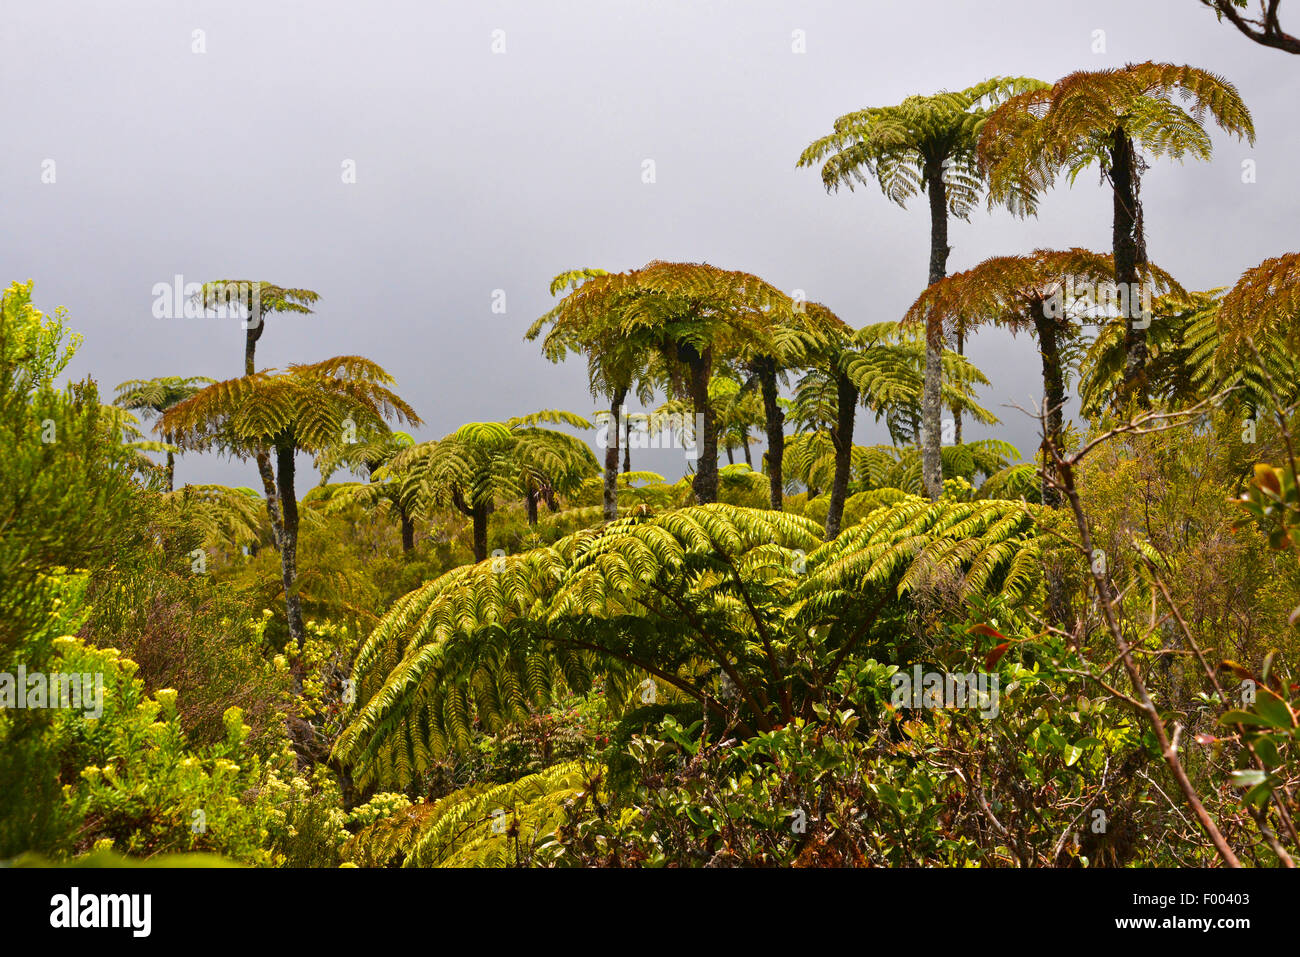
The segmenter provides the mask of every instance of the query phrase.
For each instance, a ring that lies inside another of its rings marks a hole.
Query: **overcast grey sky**
[[[242,373],[242,333],[232,320],[153,318],[154,284],[234,276],[316,289],[322,298],[313,317],[272,317],[257,354],[262,367],[358,352],[383,364],[426,422],[417,437],[437,438],[465,421],[499,419],[547,406],[592,413],[581,361],[552,366],[521,334],[552,303],[547,284],[559,270],[590,265],[619,271],[662,258],[744,269],[828,304],[852,325],[898,318],[923,287],[929,258],[925,198],[903,211],[872,189],[826,195],[816,171],[794,167],[802,148],[846,112],[1011,73],[1053,80],[1068,72],[1150,59],[1189,63],[1223,74],[1237,85],[1256,118],[1255,147],[1216,134],[1213,163],[1157,162],[1142,184],[1150,256],[1191,288],[1227,285],[1263,258],[1295,249],[1298,59],[1253,45],[1192,0],[911,0],[907,2],[619,2],[382,2],[4,0],[0,32],[0,212],[0,280],[34,278],[38,306],[65,305],[86,342],[70,371],[95,376],[107,394],[124,378],[203,374],[223,379]],[[951,229],[950,271],[1039,246],[1109,248],[1111,201],[1094,173],[1049,195],[1034,221],[980,211]],[[981,331],[968,351],[995,383],[984,402],[1005,420],[994,432],[1030,451],[1034,426],[1002,403],[1035,401],[1040,366],[1031,339]],[[178,481],[258,485],[254,465],[191,455],[178,465]],[[659,456],[636,463],[680,474],[680,461]],[[1257,183],[1242,183],[1241,162],[1257,161]],[[880,441],[881,431],[863,422],[858,442]],[[492,312],[493,290],[505,290],[506,313]],[[644,160],[655,161],[656,182],[642,183]],[[344,183],[344,162],[355,163],[355,183]],[[801,30],[807,53],[792,50]]]

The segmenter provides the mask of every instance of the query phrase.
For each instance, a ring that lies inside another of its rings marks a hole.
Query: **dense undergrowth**
[[[1297,782],[1293,612],[1300,586],[1290,531],[1298,520],[1294,472],[1287,459],[1289,415],[1259,421],[1245,443],[1238,409],[1207,408],[1200,420],[1148,420],[1163,431],[1121,430],[1074,463],[1072,480],[1093,545],[1085,556],[1071,509],[1039,505],[1037,471],[983,451],[949,456],[944,496],[930,503],[916,486],[875,484],[879,454],[863,449],[846,495],[842,532],[824,540],[826,494],[793,484],[780,512],[767,508],[767,478],[742,466],[722,469],[718,504],[695,505],[691,486],[639,472],[620,479],[624,516],[605,524],[595,474],[531,521],[526,503],[503,502],[492,513],[489,557],[475,563],[472,521],[449,504],[431,504],[406,544],[392,506],[322,493],[304,498],[299,575],[306,639],[296,644],[287,625],[280,563],[264,513],[242,545],[214,509],[167,490],[130,431],[86,382],[58,391],[51,382],[71,351],[63,319],[35,312],[22,285],[4,294],[3,468],[6,522],[0,600],[7,610],[0,670],[102,675],[100,714],[59,707],[0,711],[0,857],[211,852],[242,864],[299,866],[1209,865],[1222,857],[1194,819],[1142,702],[1148,696],[1192,789],[1233,853],[1243,862],[1271,866],[1293,854]],[[982,674],[987,681],[963,706],[895,693],[916,668],[940,675]],[[1098,587],[1109,589],[1125,651],[1101,614]],[[1060,452],[1067,457],[1113,422],[1102,420]],[[1140,693],[1120,662],[1127,655],[1143,682]],[[52,421],[57,441],[31,442]]]

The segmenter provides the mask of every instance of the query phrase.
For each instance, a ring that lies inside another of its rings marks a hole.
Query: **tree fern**
[[[639,269],[618,273],[585,270],[561,274],[552,290],[574,286],[558,305],[532,325],[527,334],[532,339],[549,329],[543,345],[547,355],[557,361],[570,352],[586,352],[593,395],[600,391],[610,397],[615,436],[606,450],[607,516],[614,515],[612,475],[617,471],[617,424],[623,399],[636,383],[646,388],[657,383],[647,370],[658,368],[672,397],[689,399],[694,412],[704,417],[704,432],[694,484],[699,502],[714,502],[717,493],[716,422],[707,387],[725,356],[772,349],[773,327],[781,318],[793,316],[794,304],[789,296],[752,274],[722,269],[706,264],[654,261]]]
[[[811,143],[799,158],[798,166],[821,165],[822,181],[828,191],[875,179],[885,196],[902,206],[923,190],[928,194],[931,218],[930,285],[945,275],[948,255],[948,215],[966,219],[983,190],[985,171],[977,161],[976,145],[991,111],[1002,103],[1046,86],[1041,81],[1022,77],[995,77],[962,91],[944,91],[931,96],[910,96],[897,106],[868,108],[838,117],[832,133]],[[934,321],[925,323],[925,367],[923,391],[925,486],[932,499],[940,495],[940,435],[942,326]],[[999,197],[1015,205],[1015,194],[1004,190]]]
[[[407,867],[502,867],[524,862],[538,845],[554,839],[556,830],[566,821],[567,804],[599,791],[604,769],[576,761],[561,763],[509,783],[460,791],[443,799],[421,820],[421,828],[402,864]]]
[[[399,600],[371,633],[355,663],[357,708],[335,746],[335,756],[353,771],[359,784],[408,785],[445,752],[466,748],[476,729],[497,730],[549,701],[558,686],[583,692],[595,675],[605,675],[608,687],[627,688],[648,675],[748,733],[804,713],[815,689],[847,651],[849,634],[870,629],[885,607],[907,593],[931,565],[968,575],[968,590],[1003,588],[1014,601],[1034,590],[1033,567],[1024,554],[1035,547],[1030,515],[1024,502],[926,502],[905,497],[875,509],[833,542],[822,544],[818,524],[791,514],[721,505],[696,506],[645,517],[632,516],[566,537],[552,546],[453,570]],[[538,670],[539,656],[553,662],[549,670]]]
[[[978,148],[980,165],[989,175],[991,201],[1005,202],[1020,212],[1033,212],[1036,196],[1051,185],[1060,171],[1068,171],[1071,182],[1086,168],[1097,165],[1110,182],[1114,196],[1113,259],[1115,282],[1131,287],[1142,282],[1141,267],[1148,262],[1140,194],[1142,163],[1139,152],[1155,157],[1209,159],[1213,147],[1203,122],[1208,118],[1226,132],[1254,143],[1254,128],[1250,113],[1235,87],[1221,76],[1197,68],[1149,61],[1116,69],[1072,72],[1049,88],[1029,91],[1010,98],[994,111],[981,131]],[[1124,390],[1144,401],[1147,330],[1136,311],[1126,317]]]
[[[417,444],[396,452],[376,473],[376,478],[391,488],[394,499],[408,515],[426,519],[432,508],[450,505],[472,520],[475,557],[480,561],[487,557],[489,519],[500,498],[525,499],[531,524],[536,524],[539,501],[558,509],[556,497],[576,492],[599,467],[587,443],[569,434],[536,426],[538,422],[554,422],[577,428],[592,428],[591,423],[576,414],[557,410],[548,410],[499,422],[466,423],[441,440]]]
[[[417,425],[420,420],[411,407],[389,387],[393,378],[377,364],[360,356],[338,356],[315,363],[291,365],[285,372],[260,372],[213,384],[165,411],[156,429],[179,447],[204,450],[214,448],[242,457],[260,456],[267,447],[276,452],[275,482],[282,511],[282,528],[278,535],[288,621],[291,637],[300,648],[306,637],[297,588],[298,503],[294,485],[296,452],[319,455],[336,446],[348,431],[383,432],[389,428],[387,420],[395,417]]]

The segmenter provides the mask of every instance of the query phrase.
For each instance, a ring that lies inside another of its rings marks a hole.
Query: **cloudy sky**
[[[437,438],[466,421],[498,419],[544,407],[593,412],[581,362],[551,366],[521,334],[551,303],[548,280],[562,269],[591,265],[619,271],[656,259],[699,261],[755,272],[786,290],[802,289],[855,325],[899,317],[924,285],[928,262],[928,217],[923,200],[904,211],[871,189],[827,195],[816,171],[794,167],[802,148],[848,111],[1008,74],[1044,78],[1149,59],[1195,64],[1230,78],[1255,114],[1256,146],[1216,135],[1213,163],[1157,162],[1142,184],[1150,256],[1191,288],[1231,285],[1243,269],[1295,246],[1298,59],[1251,44],[1192,0],[778,2],[761,0],[431,2],[242,0],[13,1],[0,23],[0,115],[7,143],[0,155],[0,280],[34,279],[38,306],[66,306],[85,343],[71,370],[110,389],[123,379],[167,375],[235,376],[242,372],[242,331],[231,320],[154,318],[155,284],[236,276],[313,289],[322,296],[314,316],[271,319],[257,356],[264,367],[360,352],[386,367],[426,422],[417,437]],[[1035,221],[980,211],[951,229],[951,271],[997,254],[1076,245],[1108,250],[1111,203],[1092,173],[1048,196]],[[1035,401],[1040,366],[1031,341],[982,331],[968,349],[996,386],[983,397],[1005,420],[994,432],[1030,450],[1034,426],[1003,403]],[[191,455],[178,466],[178,481],[258,485],[253,465]],[[681,460],[662,455],[637,463],[680,474]],[[881,432],[862,422],[858,442],[878,442]],[[1242,183],[1243,160],[1256,161],[1257,182]],[[644,161],[654,161],[655,182],[643,183]]]

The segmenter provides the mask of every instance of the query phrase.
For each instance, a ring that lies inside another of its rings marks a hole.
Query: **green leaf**
[[[1276,745],[1270,737],[1262,736],[1253,742],[1254,751],[1268,767],[1274,768],[1282,763],[1280,755]]]
[[[1296,725],[1295,717],[1288,704],[1272,691],[1266,688],[1261,688],[1257,700],[1255,709],[1269,726],[1279,728],[1290,728]]]
[[[1271,781],[1265,781],[1248,791],[1243,797],[1243,802],[1257,807],[1262,807],[1270,798],[1273,788]]]
[[[1231,772],[1230,777],[1233,785],[1240,788],[1253,787],[1262,784],[1266,778],[1265,772],[1257,769],[1239,769]]]

